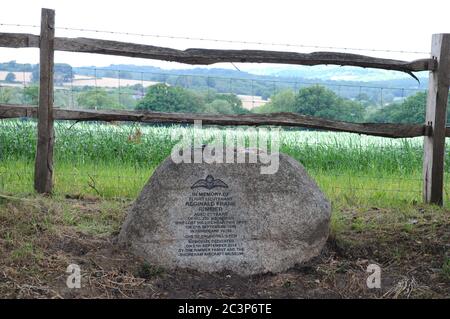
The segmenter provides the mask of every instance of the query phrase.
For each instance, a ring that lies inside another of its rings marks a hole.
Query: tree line
[[[163,83],[191,90],[202,91],[213,91],[219,93],[231,93],[239,95],[250,95],[259,96],[263,99],[267,99],[280,91],[288,89],[296,91],[302,87],[312,85],[311,80],[300,77],[286,76],[280,77],[268,75],[258,75],[235,70],[214,68],[209,69],[199,68],[184,70],[167,70],[149,66],[125,65],[114,65],[96,68],[90,67],[73,67],[68,64],[56,63],[54,69],[54,75],[55,85],[69,85],[76,75],[81,75],[99,78],[128,79],[139,81],[151,81]],[[380,105],[393,102],[397,100],[414,94],[418,84],[410,79],[404,79],[364,82],[341,80],[328,80],[314,79],[314,84],[321,84],[343,97],[350,99],[358,98],[361,102]],[[4,63],[0,63],[0,70],[10,72],[31,72],[31,82],[35,83],[39,82],[39,64],[22,64],[11,61]],[[8,81],[16,81],[11,74]],[[383,91],[380,87],[386,87]]]
[[[334,120],[353,122],[399,123],[424,123],[425,119],[426,92],[419,92],[404,99],[403,101],[377,107],[357,100],[353,100],[341,97],[331,90],[323,86],[314,85],[297,91],[289,90],[283,90],[271,96],[269,102],[259,107],[252,109],[251,112],[258,113],[290,112]],[[164,84],[159,84],[149,88],[145,97],[138,102],[136,109],[166,112],[197,112],[225,114],[241,114],[250,112],[242,107],[240,99],[234,94],[211,93],[204,95],[178,87],[171,87]],[[450,111],[446,121],[450,123]]]
[[[292,90],[284,90],[272,96],[270,102],[253,111],[259,113],[282,112],[291,112],[323,118],[342,121],[355,122],[394,123],[425,123],[425,109],[427,96],[427,92],[419,92],[400,101],[380,106],[371,104],[363,97],[355,99],[349,99],[338,96],[336,93],[320,85],[314,85],[306,88],[303,88],[296,92]],[[447,123],[450,123],[450,112],[447,112]]]
[[[326,87],[318,85],[302,88],[296,91],[289,89],[283,90],[271,96],[266,104],[249,110],[244,108],[241,100],[236,94],[191,90],[160,83],[144,89],[140,84],[123,88],[110,89],[86,87],[75,88],[71,91],[55,90],[55,105],[63,107],[69,107],[95,109],[131,109],[164,112],[210,113],[215,114],[232,114],[290,112],[334,120],[353,122],[397,123],[424,123],[425,119],[426,92],[419,92],[400,101],[381,106],[375,106],[364,100],[350,99],[342,97]],[[10,87],[0,87],[0,103],[37,105],[39,88],[36,84],[24,88]],[[446,122],[450,123],[450,111],[448,113]]]
[[[116,88],[73,87],[69,90],[55,89],[55,104],[62,107],[68,107],[98,109],[128,109],[149,110],[165,112],[181,112],[231,114],[289,112],[342,121],[361,122],[423,123],[425,116],[426,92],[419,92],[413,95],[392,91],[390,95],[382,92],[385,103],[381,102],[378,94],[367,92],[360,92],[355,95],[354,88],[344,86],[338,92],[327,84],[311,85],[299,88],[291,83],[254,81],[250,79],[226,78],[211,76],[188,76],[177,74],[158,74],[144,73],[144,80],[155,80],[161,83],[145,88],[140,84]],[[13,87],[0,87],[0,103],[23,104],[37,105],[38,97],[39,65],[21,64],[11,61],[6,63],[0,63],[0,69],[8,72],[4,81],[11,83],[16,82],[15,72],[31,72],[31,84],[23,88]],[[55,85],[68,84],[81,69],[73,69],[69,64],[55,64]],[[267,99],[267,103],[250,111],[244,108],[237,94],[248,95],[250,94]],[[134,79],[138,73],[99,69],[96,76],[115,77],[114,72],[119,72],[121,78]],[[198,69],[197,72],[219,72],[219,69],[215,71]],[[232,76],[237,71],[229,71]]]

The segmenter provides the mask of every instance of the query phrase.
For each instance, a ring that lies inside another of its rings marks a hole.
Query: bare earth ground
[[[0,298],[254,298],[450,298],[450,210],[441,208],[410,204],[397,208],[355,207],[343,205],[334,208],[331,235],[325,248],[320,256],[307,263],[280,274],[268,274],[249,277],[241,277],[231,273],[204,274],[186,270],[169,271],[156,268],[129,254],[114,243],[130,201],[110,201],[93,198],[47,198],[36,196],[30,196],[23,199],[0,197]],[[66,267],[73,262],[80,265],[82,273],[82,289],[70,289],[66,287]],[[380,264],[382,271],[382,289],[368,289],[366,285],[367,265],[372,263]]]

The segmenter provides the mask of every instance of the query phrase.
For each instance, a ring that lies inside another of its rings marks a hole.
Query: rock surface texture
[[[194,269],[205,272],[211,272],[227,270],[243,275],[271,272],[281,272],[299,263],[306,261],[319,254],[328,237],[331,206],[316,184],[297,161],[286,155],[280,154],[278,171],[274,174],[261,175],[261,163],[238,163],[208,164],[174,163],[169,156],[156,170],[142,191],[128,215],[119,234],[119,242],[128,246],[136,254],[141,256],[152,265],[172,269],[177,267]],[[257,152],[257,150],[239,149],[233,152]]]

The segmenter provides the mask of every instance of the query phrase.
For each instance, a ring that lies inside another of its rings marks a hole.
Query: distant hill
[[[95,66],[79,68],[74,68],[75,72],[80,74],[89,73],[88,69],[106,70],[115,71],[117,70],[128,71],[132,73],[147,73],[175,75],[214,77],[248,79],[268,81],[286,81],[316,83],[322,83],[356,85],[363,85],[368,86],[376,84],[380,86],[395,87],[399,86],[406,88],[425,89],[428,78],[428,72],[417,72],[415,75],[419,78],[420,84],[406,73],[384,70],[345,66],[327,66],[323,65],[315,66],[287,66],[256,68],[248,68],[247,71],[240,71],[231,69],[213,68],[165,69],[152,66],[143,66],[124,64],[117,64],[104,67],[95,67]]]
[[[420,84],[408,75],[401,72],[345,66],[328,66],[324,65],[316,66],[291,66],[259,67],[249,67],[244,71],[220,68],[204,68],[200,67],[185,69],[163,69],[159,67],[128,64],[115,64],[105,67],[88,66],[84,67],[72,67],[74,74],[87,75],[93,75],[93,68],[101,71],[96,76],[104,76],[105,71],[110,71],[109,76],[118,76],[118,70],[122,71],[120,76],[124,78],[133,78],[140,79],[142,73],[148,73],[164,75],[176,75],[206,77],[233,78],[240,79],[269,81],[321,83],[359,85],[364,85],[368,86],[376,84],[383,86],[401,86],[407,88],[426,88],[426,84],[428,76],[427,72],[417,72],[416,75],[420,80]],[[31,72],[37,69],[37,65],[16,63],[14,60],[8,62],[0,63],[0,71],[27,72]],[[67,64],[60,64],[67,66]]]
[[[417,73],[420,83],[406,74],[400,72],[354,67],[324,66],[301,66],[249,67],[244,72],[232,69],[201,67],[185,69],[164,69],[159,67],[128,64],[116,64],[104,67],[89,66],[85,67],[72,67],[66,64],[55,64],[55,74],[59,78],[62,85],[74,78],[85,77],[86,86],[101,85],[100,83],[109,82],[119,83],[122,87],[141,84],[145,87],[150,83],[159,82],[194,90],[222,93],[230,93],[247,96],[257,96],[265,100],[281,90],[288,89],[297,90],[302,87],[314,84],[324,85],[343,97],[351,99],[360,99],[362,95],[373,103],[383,104],[398,100],[426,89],[428,80],[426,72]],[[0,71],[9,71],[33,72],[32,82],[36,79],[37,65],[21,64],[12,62],[0,63]],[[88,81],[96,77],[105,81]]]
[[[266,68],[253,68],[247,69],[247,72],[259,75],[282,77],[299,77],[307,79],[327,80],[338,81],[355,81],[364,82],[381,81],[405,79],[411,78],[410,76],[401,72],[377,69],[367,69],[358,67],[327,65],[320,65],[318,66],[282,66]],[[417,72],[416,75],[420,78],[427,78],[428,76],[427,72]]]

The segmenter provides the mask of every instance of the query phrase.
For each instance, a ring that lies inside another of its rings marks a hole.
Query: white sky
[[[202,0],[169,0],[145,1],[129,0],[125,1],[107,0],[1,0],[0,23],[26,24],[39,25],[41,7],[56,9],[56,26],[117,31],[124,32],[210,38],[246,41],[255,41],[327,46],[419,51],[429,52],[432,33],[450,32],[450,1],[446,0],[407,1],[381,0],[364,1],[350,0],[327,1],[321,0],[298,1],[274,0],[269,1],[229,0],[224,1]],[[173,40],[149,37],[137,37],[79,32],[69,32],[57,29],[56,36],[85,37],[95,37],[178,48],[197,47],[280,50],[295,50],[301,52],[319,51],[319,49],[309,49],[267,46],[255,46],[212,42]],[[65,62],[75,66],[102,65],[125,63],[153,65],[168,67],[187,67],[174,63],[164,63],[148,60],[76,53],[56,52],[56,62]],[[22,63],[38,63],[38,51],[34,49],[8,49],[0,48],[0,62],[15,60]],[[424,57],[424,55],[398,54],[390,54],[375,52],[353,52],[375,56],[389,57],[407,60]],[[0,26],[0,32],[21,32],[38,34],[39,29]],[[258,65],[238,64],[239,68],[253,68]],[[213,65],[218,68],[225,65]]]

